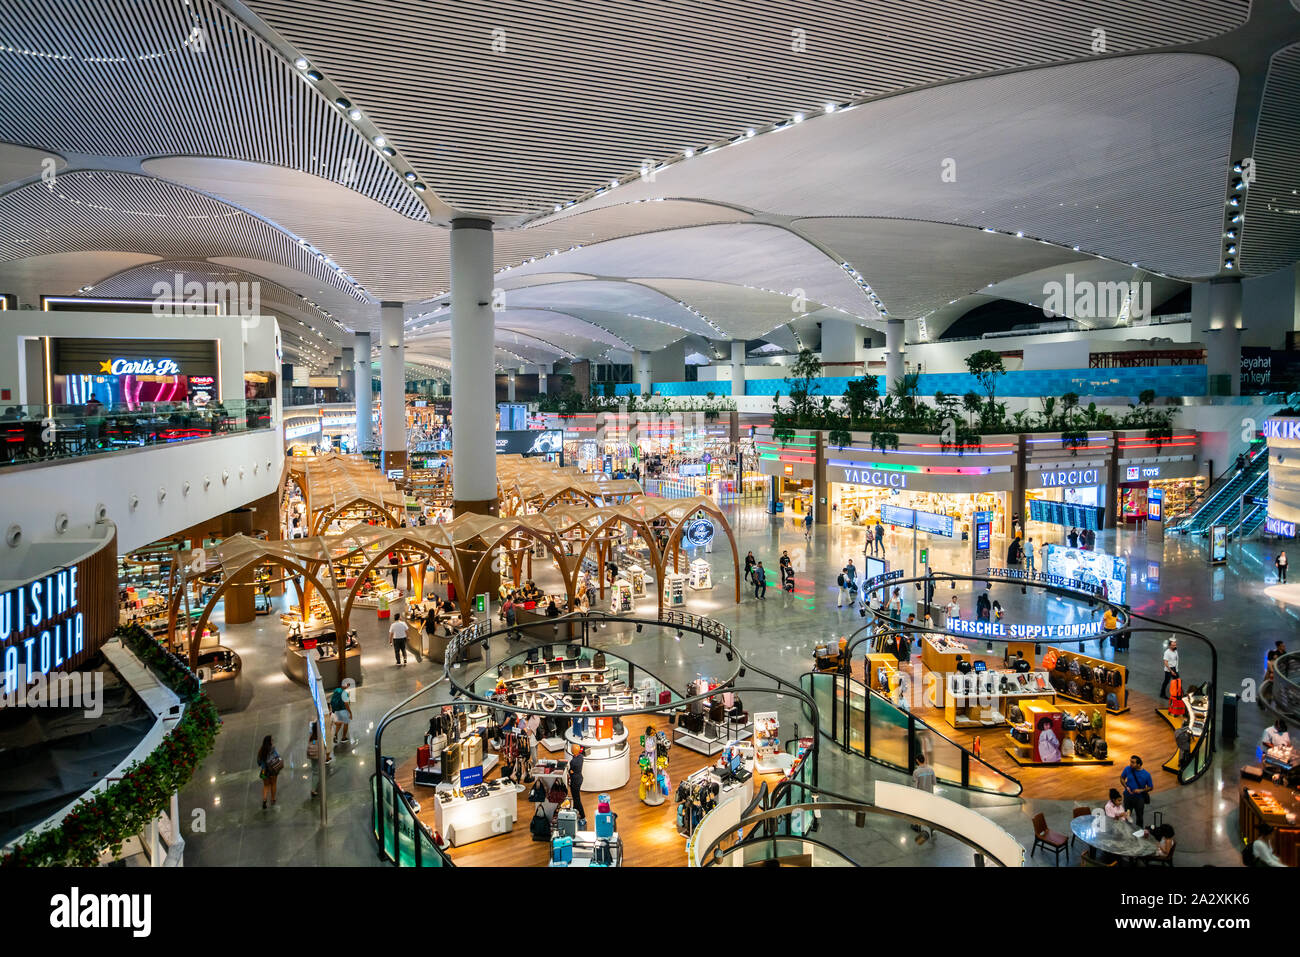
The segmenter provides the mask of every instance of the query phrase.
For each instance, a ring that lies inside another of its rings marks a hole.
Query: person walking
[[[1073,549],[1078,547],[1079,541],[1078,531],[1075,528],[1071,527],[1067,535],[1068,546]]]
[[[845,574],[851,586],[851,590],[856,591],[857,587],[857,570],[851,557],[846,566]]]
[[[810,542],[812,535],[813,518],[811,512],[805,514],[803,522],[804,526],[804,536],[806,542]]]
[[[945,607],[945,626],[960,619],[960,606],[957,594],[954,590],[949,601]]]
[[[407,640],[408,626],[401,618],[401,613],[394,613],[393,618],[389,631],[389,642],[393,647],[396,665],[403,666],[407,665]]]
[[[284,767],[284,763],[273,743],[272,735],[268,734],[264,738],[257,755],[257,762],[259,769],[259,775],[262,781],[262,809],[267,809],[268,798],[272,805],[276,804],[278,775]]]
[[[1139,828],[1143,827],[1144,811],[1146,805],[1150,803],[1150,793],[1153,789],[1153,783],[1150,773],[1143,769],[1141,757],[1135,754],[1130,757],[1129,765],[1125,767],[1121,774],[1121,781],[1124,792],[1124,807],[1133,813],[1133,821]]]
[[[1163,654],[1164,675],[1159,695],[1162,699],[1168,697],[1167,693],[1171,679],[1177,674],[1179,666],[1179,654],[1177,648],[1177,639],[1171,637]]]
[[[388,557],[389,571],[394,590],[397,588],[399,574],[400,562],[395,552],[391,552]]]
[[[989,620],[991,613],[991,602],[986,590],[977,598],[976,609],[977,619],[983,621]]]
[[[351,708],[351,695],[347,688],[341,686],[334,689],[331,695],[329,704],[334,721],[333,743],[336,748],[340,743],[340,735],[342,742],[351,745],[357,743],[349,737],[350,724],[353,719]]]
[[[752,576],[756,599],[761,600],[765,600],[765,593],[767,586],[765,569],[760,559],[753,567]]]
[[[756,562],[753,552],[748,551],[744,560],[743,573],[745,579],[752,580],[752,572]]]
[[[1278,582],[1285,584],[1287,580],[1287,566],[1288,562],[1285,550],[1281,550],[1275,558],[1275,566],[1277,570]]]
[[[885,531],[883,521],[878,520],[874,529],[874,535],[875,543],[878,555],[883,556],[885,551],[884,546]]]
[[[912,774],[913,786],[918,790],[933,794],[935,789],[936,777],[934,770],[927,763],[924,753],[916,753],[916,766]],[[933,835],[933,831],[925,828],[918,824],[912,824],[912,830],[917,831],[916,844],[925,844]]]

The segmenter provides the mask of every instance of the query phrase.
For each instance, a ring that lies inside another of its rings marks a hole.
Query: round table
[[[1099,826],[1097,817],[1093,815],[1072,818],[1070,827],[1073,835],[1095,849],[1118,857],[1133,858],[1154,857],[1158,843],[1147,837],[1135,837],[1136,826],[1124,820],[1101,817]]]

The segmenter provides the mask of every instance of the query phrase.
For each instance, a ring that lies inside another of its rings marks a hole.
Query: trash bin
[[[1224,692],[1223,697],[1221,724],[1221,742],[1225,745],[1231,745],[1237,739],[1238,710],[1239,698],[1237,694]]]

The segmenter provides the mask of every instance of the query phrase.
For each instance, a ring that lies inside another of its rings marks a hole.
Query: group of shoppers
[[[342,743],[353,747],[357,742],[350,737],[350,725],[353,721],[352,702],[352,692],[349,688],[341,686],[331,692],[329,703],[333,728],[332,747],[323,742],[318,724],[315,720],[310,723],[306,752],[311,768],[311,797],[318,797],[320,784],[322,746],[324,750],[325,765],[332,763],[333,753]],[[262,786],[262,810],[277,803],[278,777],[285,767],[285,762],[275,746],[272,734],[266,734],[256,755],[256,761]]]

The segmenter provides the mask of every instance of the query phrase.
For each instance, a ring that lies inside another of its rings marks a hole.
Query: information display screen
[[[1103,527],[1103,509],[1095,506],[1061,502],[1044,501],[1035,499],[1030,501],[1030,520],[1066,527],[1072,527],[1099,530]]]
[[[954,522],[950,515],[931,513],[914,509],[882,504],[880,507],[881,519],[884,523],[906,529],[915,528],[919,531],[951,538],[954,534]]]
[[[1127,604],[1127,579],[1128,565],[1126,559],[1097,551],[1076,549],[1053,544],[1047,548],[1046,572],[1050,574],[1101,586],[1105,598],[1118,604]]]

